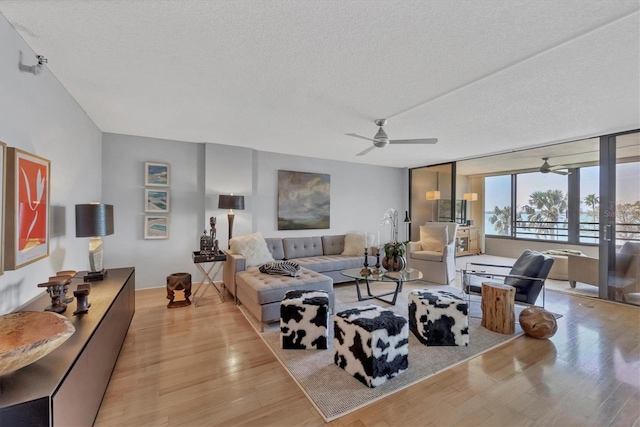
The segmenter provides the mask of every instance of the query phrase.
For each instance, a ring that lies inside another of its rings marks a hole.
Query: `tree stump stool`
[[[516,287],[498,283],[486,282],[482,282],[482,300],[481,304],[482,312],[482,318],[481,325],[486,328],[492,331],[504,334],[513,334],[515,331],[515,312],[514,308]]]
[[[186,307],[192,303],[189,299],[191,295],[191,274],[187,273],[174,273],[166,277],[167,297],[170,301],[166,307],[170,308]],[[183,290],[185,299],[180,301],[174,301],[175,291]]]

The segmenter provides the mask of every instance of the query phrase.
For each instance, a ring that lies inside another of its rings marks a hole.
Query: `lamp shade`
[[[232,195],[219,195],[218,206],[219,209],[231,209],[244,210],[244,196]]]
[[[469,201],[477,201],[478,199],[478,194],[476,193],[464,193],[463,198],[464,200]]]
[[[440,191],[435,190],[433,191],[427,191],[426,194],[426,200],[440,200]]]
[[[75,205],[76,227],[76,237],[93,237],[110,235],[114,233],[113,205],[101,204],[80,204]]]

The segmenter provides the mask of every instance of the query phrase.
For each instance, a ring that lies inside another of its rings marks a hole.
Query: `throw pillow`
[[[260,272],[268,274],[285,275],[294,277],[298,277],[302,274],[300,266],[296,263],[289,261],[280,261],[278,262],[273,262],[264,264],[259,267]]]
[[[364,249],[369,248],[375,245],[375,236],[371,233],[367,233],[365,240],[365,233],[349,233],[345,235],[344,245],[344,249],[341,255],[350,256],[364,256]]]
[[[442,252],[448,241],[448,228],[445,226],[420,226],[420,243],[423,251],[429,251]]]
[[[242,236],[234,237],[230,240],[230,248],[231,252],[244,256],[246,260],[246,265],[247,267],[260,265],[261,264],[274,261],[274,259],[269,251],[265,240],[260,232],[257,232],[252,234]]]

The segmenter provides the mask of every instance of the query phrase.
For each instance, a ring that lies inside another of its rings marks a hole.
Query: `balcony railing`
[[[517,238],[558,241],[569,242],[569,231],[567,222],[555,221],[529,221],[519,220],[514,222],[515,236]],[[640,241],[640,224],[634,223],[616,223],[616,241],[618,246],[627,241]],[[598,244],[600,230],[599,223],[595,222],[582,221],[579,223],[578,236],[579,243],[583,243]],[[499,234],[493,234],[488,230],[487,235],[501,235]]]

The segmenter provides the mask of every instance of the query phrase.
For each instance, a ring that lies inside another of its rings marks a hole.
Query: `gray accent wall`
[[[209,229],[209,218],[215,215],[217,223],[217,235],[221,249],[228,248],[228,211],[217,207],[218,195],[232,193],[245,196],[245,209],[235,211],[233,235],[237,236],[259,231],[266,237],[287,236],[316,236],[367,231],[376,235],[380,230],[382,242],[388,240],[390,226],[380,226],[381,218],[390,206],[400,211],[399,226],[400,238],[404,237],[406,228],[402,222],[408,199],[407,170],[262,152],[240,147],[209,143],[193,143],[105,133],[103,137],[103,200],[114,205],[116,234],[105,238],[105,267],[132,265],[136,266],[136,288],[165,287],[167,275],[178,272],[191,272],[194,283],[203,278],[192,261],[191,253],[199,248],[199,239],[204,229]],[[281,169],[310,172],[331,174],[331,228],[326,230],[277,231],[277,171]],[[171,171],[170,196],[170,237],[165,240],[145,240],[143,227],[144,215],[144,161],[169,163]],[[221,273],[216,279],[221,281]]]
[[[36,284],[45,282],[59,270],[85,270],[89,267],[88,258],[89,238],[75,238],[75,204],[101,200],[101,131],[45,65],[38,75],[21,71],[18,66],[21,52],[23,64],[29,66],[37,63],[36,55],[0,13],[0,140],[9,145],[51,160],[50,201],[50,256],[13,271],[6,271],[0,278],[0,314],[13,311],[43,292]],[[61,59],[48,57],[51,66]]]

